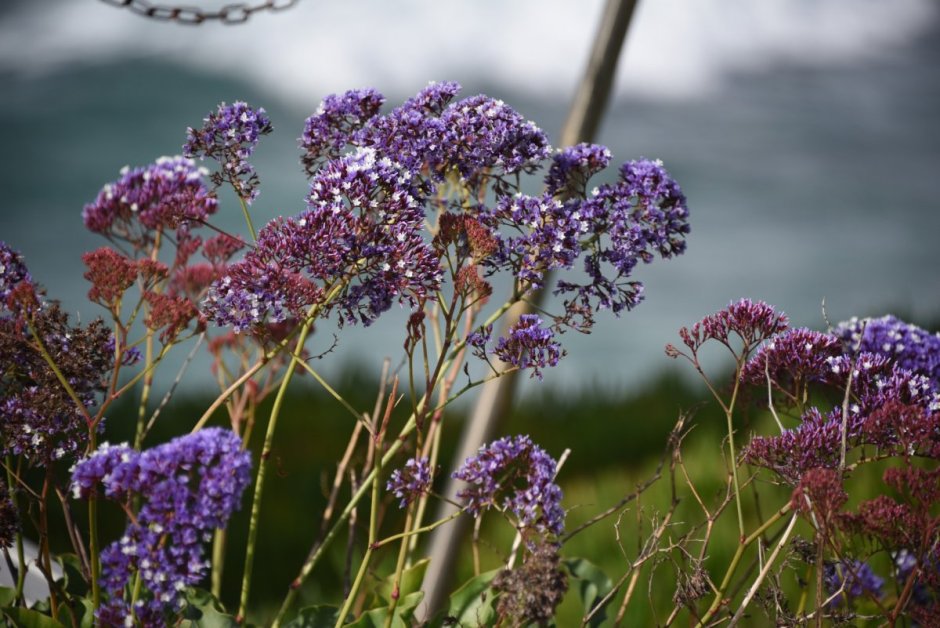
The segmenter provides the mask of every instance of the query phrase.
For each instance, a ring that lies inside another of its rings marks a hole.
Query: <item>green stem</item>
[[[460,509],[448,516],[425,526],[393,535],[374,543],[374,547],[377,549],[387,544],[400,539],[407,539],[433,530],[459,517],[464,511]]]
[[[146,374],[143,380],[143,385],[138,410],[138,417],[135,434],[134,445],[134,449],[139,451],[142,447],[142,443],[146,421],[147,409],[154,376],[154,370],[151,366],[153,361],[154,341],[154,334],[153,330],[148,329],[146,337],[145,356],[145,360],[144,365]]]
[[[373,481],[371,488],[372,495],[370,513],[368,541],[368,546],[352,586],[337,617],[335,628],[339,628],[345,623],[345,619],[349,614],[357,596],[374,551],[373,545],[377,537],[380,485],[379,481]],[[383,457],[381,453],[383,431],[378,427],[379,433],[375,440],[376,452],[372,475],[377,478],[381,475]],[[389,399],[388,404],[390,410],[394,403],[394,399]]]
[[[242,194],[237,194],[240,202],[243,213],[245,219],[250,233],[253,241],[257,242],[257,237],[255,229],[248,208],[247,204],[245,200],[241,195]]]
[[[403,536],[401,540],[390,596],[390,601],[385,621],[384,628],[391,628],[394,615],[396,609],[401,595],[400,588],[401,579],[404,568],[406,557],[408,553],[408,538]],[[409,508],[404,527],[403,534],[406,534],[413,523],[413,513],[415,509],[414,503]]]
[[[741,365],[740,362],[735,372],[735,383],[731,398],[727,407],[726,414],[728,433],[728,439],[731,458],[731,466],[734,489],[736,507],[739,529],[739,538],[743,539],[745,535],[744,530],[743,513],[737,469],[737,462],[734,444],[734,434],[732,421],[732,417],[737,395],[739,391]]]
[[[298,575],[292,583],[272,624],[272,628],[277,628],[292,605],[300,588],[324,554],[326,549],[344,526],[358,503],[371,488],[376,478],[374,469],[362,482],[317,549],[310,556],[303,565]],[[390,445],[382,459],[382,464],[386,465],[401,447],[405,439],[416,427],[415,416],[412,415],[397,438]]]
[[[222,577],[224,565],[226,538],[226,533],[225,529],[218,529],[214,532],[211,577],[211,593],[217,599],[221,598]]]
[[[18,564],[17,569],[17,575],[15,587],[14,599],[18,602],[22,600],[26,569],[27,569],[23,543],[23,538],[21,532],[18,527],[15,536],[15,540]],[[8,492],[15,509],[19,512],[19,505],[16,496],[17,492],[14,488],[15,486],[13,477],[12,462],[11,456],[7,455],[5,461]]]
[[[301,360],[299,356],[313,323],[313,316],[308,316],[301,329],[296,345],[296,349],[283,377],[272,408],[263,445],[257,474],[249,523],[249,530],[246,545],[245,564],[244,568],[238,618],[244,619],[247,610],[260,514],[267,461],[271,451],[275,429],[283,404],[286,395],[286,391],[298,364]]]
[[[705,626],[715,614],[723,602],[724,595],[729,585],[746,548],[763,535],[765,531],[791,510],[789,502],[772,515],[750,535],[742,538],[733,556],[711,605],[695,626],[700,627]]]
[[[100,572],[98,529],[98,515],[96,494],[93,491],[88,500],[89,542],[89,559],[91,575],[92,604],[95,611],[99,608],[101,602],[99,576]],[[89,452],[96,450],[96,437],[94,428],[90,430]]]

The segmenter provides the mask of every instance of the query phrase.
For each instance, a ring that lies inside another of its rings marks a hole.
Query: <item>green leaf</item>
[[[0,587],[0,607],[6,607],[12,605],[15,599],[15,588],[5,587]]]
[[[429,563],[429,559],[424,559],[402,572],[399,590],[399,600],[420,589],[427,567]],[[394,580],[394,573],[383,580],[376,589],[376,593],[379,599],[386,605],[390,604]]]
[[[424,591],[416,591],[401,598],[397,604],[391,624],[392,628],[407,628],[412,625],[410,621],[415,609],[424,597]],[[388,612],[388,607],[384,606],[364,612],[357,621],[346,626],[348,628],[385,628]]]
[[[79,618],[78,624],[79,628],[94,628],[94,606],[92,602],[89,598],[81,598],[77,601],[80,605],[78,620]]]
[[[194,588],[187,590],[186,597],[187,605],[182,614],[184,621],[179,625],[184,628],[238,628],[239,624],[232,615],[226,614],[222,605],[210,592],[200,589]]]
[[[597,602],[611,591],[613,584],[609,577],[596,565],[583,558],[574,558],[563,561],[574,579],[579,580],[579,591],[583,604],[585,616],[591,611]],[[606,604],[594,615],[588,625],[593,627],[598,626],[606,619]]]
[[[64,628],[63,624],[49,616],[34,610],[22,608],[7,608],[2,610],[3,615],[12,622],[11,626],[16,626],[20,628]]]
[[[494,595],[490,590],[490,583],[502,569],[496,569],[479,575],[469,580],[451,595],[447,611],[435,617],[430,625],[434,627],[445,626],[482,626],[490,624],[495,620],[495,612],[493,608]]]
[[[318,605],[301,609],[297,615],[289,622],[284,625],[284,628],[334,628],[340,608],[333,606]]]
[[[79,597],[87,595],[89,591],[88,583],[85,580],[81,570],[81,564],[78,558],[75,554],[60,554],[55,558],[61,565],[63,574],[60,580],[65,591],[74,597]]]

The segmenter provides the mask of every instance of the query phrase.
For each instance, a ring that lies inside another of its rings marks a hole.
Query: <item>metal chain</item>
[[[293,7],[300,0],[266,0],[257,4],[235,3],[225,5],[217,10],[209,11],[194,6],[176,6],[153,3],[147,0],[99,0],[105,3],[116,7],[127,8],[133,13],[153,19],[164,21],[172,21],[183,24],[197,25],[207,21],[218,21],[225,24],[238,24],[246,22],[253,14],[265,11],[276,12]]]

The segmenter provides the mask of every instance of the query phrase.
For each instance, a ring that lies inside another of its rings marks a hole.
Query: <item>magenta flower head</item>
[[[302,318],[312,304],[322,305],[321,314],[338,309],[341,322],[370,324],[396,302],[415,307],[438,288],[442,279],[439,253],[422,238],[424,215],[420,193],[413,183],[413,175],[396,162],[378,156],[373,149],[360,149],[321,168],[312,181],[307,210],[296,217],[273,220],[260,231],[256,245],[242,261],[229,266],[228,274],[213,284],[206,300],[206,312],[220,325],[231,325],[239,332],[263,321],[278,322],[290,316]],[[328,303],[324,301],[330,287],[336,289]]]
[[[430,465],[427,457],[408,459],[403,467],[393,471],[387,484],[387,489],[400,499],[399,507],[404,508],[422,495],[427,493],[430,488],[432,480]]]
[[[469,487],[459,492],[457,496],[466,502],[466,510],[475,517],[491,508],[513,513],[519,528],[529,528],[558,535],[563,532],[565,513],[560,504],[562,496],[561,489],[554,481],[557,462],[542,449],[533,443],[528,436],[521,435],[514,437],[506,437],[480,448],[477,454],[467,459],[452,477],[468,483]]]
[[[679,332],[685,345],[695,352],[708,340],[715,340],[730,347],[735,335],[743,343],[746,353],[768,338],[785,331],[788,327],[788,319],[785,314],[776,312],[773,307],[761,301],[752,301],[747,298],[730,304],[724,309],[712,315],[707,316],[689,328],[683,327]]]
[[[211,539],[212,531],[224,527],[234,511],[239,508],[242,493],[250,481],[251,459],[236,433],[218,428],[208,428],[140,453],[124,445],[103,446],[75,466],[72,473],[72,489],[76,498],[87,498],[103,487],[105,497],[122,502],[133,497],[141,498],[142,505],[135,520],[129,523],[121,538],[101,551],[102,587],[108,597],[99,610],[96,619],[102,625],[122,625],[132,611],[140,626],[165,626],[184,604],[183,590],[198,583],[207,575],[208,564],[203,546]],[[138,575],[142,586],[132,608],[124,594]]]
[[[123,168],[119,179],[104,186],[95,201],[84,206],[82,217],[86,228],[93,232],[141,246],[153,241],[153,231],[184,228],[191,222],[202,222],[217,210],[217,200],[206,189],[203,178],[208,172],[197,167],[191,159],[177,156],[159,158],[156,162],[145,167]]]
[[[768,376],[775,386],[791,392],[794,386],[799,386],[808,382],[824,380],[831,370],[830,360],[842,355],[842,344],[838,338],[832,335],[814,331],[803,328],[787,330],[772,337],[748,360],[740,375],[742,381],[757,385],[765,385]]]
[[[242,199],[249,204],[257,197],[260,182],[254,169],[248,160],[262,135],[268,134],[273,130],[264,108],[253,109],[244,102],[238,101],[229,106],[221,102],[216,112],[208,114],[201,129],[188,128],[186,142],[183,147],[184,154],[189,157],[212,158],[218,162],[221,170],[211,176],[217,186],[224,182],[230,183]]]
[[[554,339],[554,334],[551,329],[542,327],[542,320],[535,314],[522,314],[519,319],[510,329],[507,337],[502,337],[497,340],[493,353],[503,362],[514,365],[520,369],[532,368],[532,377],[542,378],[542,368],[556,366],[563,354],[561,347]]]

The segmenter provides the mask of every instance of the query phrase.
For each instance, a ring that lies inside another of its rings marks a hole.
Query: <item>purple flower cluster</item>
[[[403,467],[393,471],[387,483],[387,489],[391,492],[400,500],[399,505],[404,508],[430,490],[432,479],[430,465],[427,457],[408,459]]]
[[[27,312],[18,306],[7,310],[0,307],[0,380],[0,453],[14,455],[21,455],[32,465],[50,465],[55,461],[76,455],[85,448],[89,433],[85,411],[95,406],[98,395],[104,390],[106,377],[115,359],[112,335],[99,319],[84,327],[70,324],[69,319],[56,302],[41,302],[29,280],[29,274],[19,255],[3,245],[0,249],[0,257],[4,258],[3,289],[12,295],[26,287],[33,296],[34,304]],[[77,402],[68,392],[39,349],[40,342],[77,398]]]
[[[0,240],[0,313],[8,307],[7,301],[12,293],[15,286],[24,281],[31,282],[31,278],[21,254],[11,248],[4,242]]]
[[[142,505],[135,519],[129,523],[122,537],[101,551],[102,585],[109,598],[98,611],[97,620],[103,625],[122,625],[131,614],[142,626],[164,626],[183,604],[183,590],[199,583],[207,573],[204,544],[210,541],[213,529],[224,528],[232,513],[239,508],[242,493],[250,481],[251,458],[236,433],[218,428],[208,428],[140,453],[124,445],[103,446],[75,466],[72,473],[72,488],[76,498],[91,498],[102,487],[106,497],[127,504],[132,497],[142,498]],[[136,573],[146,590],[138,596],[132,607],[124,596]]]
[[[202,222],[217,210],[217,200],[207,190],[203,181],[207,171],[197,167],[191,159],[178,157],[160,157],[155,163],[142,167],[121,169],[121,178],[104,186],[95,201],[84,206],[82,217],[86,228],[93,232],[142,246],[153,241],[153,231],[169,229],[186,230],[190,221]]]
[[[879,354],[891,359],[901,367],[927,377],[933,381],[935,387],[940,391],[940,333],[932,334],[914,325],[905,322],[891,315],[887,315],[881,318],[851,319],[838,325],[834,332],[843,342],[846,350],[851,356],[863,351]]]
[[[370,323],[395,301],[415,307],[443,282],[442,257],[447,257],[458,293],[468,298],[489,294],[484,276],[505,270],[515,275],[524,292],[541,287],[546,271],[571,269],[583,258],[588,282],[559,281],[558,291],[568,298],[560,324],[590,327],[594,309],[628,310],[642,299],[642,283],[627,279],[635,266],[659,256],[667,258],[684,251],[688,212],[683,194],[659,162],[643,160],[623,164],[617,184],[606,184],[585,200],[588,180],[610,163],[610,151],[599,145],[583,144],[553,153],[544,132],[503,102],[483,95],[457,99],[458,83],[433,83],[389,113],[379,113],[385,97],[370,88],[327,97],[307,120],[300,141],[303,163],[311,179],[308,210],[299,216],[275,221],[264,230],[256,248],[211,288],[207,304],[214,321],[242,331],[262,322],[302,316],[313,305],[342,310],[342,320]],[[520,176],[548,165],[545,195],[520,195]],[[426,245],[425,208],[442,213],[431,248]]]
[[[243,260],[230,266],[227,275],[211,286],[206,302],[207,313],[220,325],[233,325],[236,330],[246,330],[263,321],[276,322],[291,316],[302,317],[310,305],[321,305],[321,313],[336,308],[342,313],[341,322],[370,324],[396,301],[415,307],[437,289],[442,278],[438,253],[421,238],[424,217],[420,196],[409,171],[366,148],[321,167],[312,181],[308,210],[295,217],[273,221],[260,231],[256,246]]]
[[[572,197],[587,197],[587,183],[591,177],[605,169],[609,164],[612,155],[608,148],[600,145],[585,143],[577,144],[560,150],[552,156],[552,162],[545,180],[547,192],[553,196]]]
[[[491,267],[505,266],[511,268],[517,277],[533,287],[542,287],[544,274],[550,270],[569,269],[580,255],[582,240],[594,231],[596,224],[593,215],[582,215],[582,205],[577,199],[563,203],[547,193],[540,196],[529,196],[518,194],[512,197],[506,196],[500,198],[491,215],[491,220],[521,231],[520,235],[500,238],[498,253],[486,264]]]
[[[360,147],[370,147],[400,162],[415,172],[425,172],[433,180],[441,180],[450,172],[456,172],[468,186],[475,189],[484,184],[489,175],[499,180],[508,175],[533,171],[551,152],[547,137],[538,127],[503,102],[484,95],[475,96],[452,102],[461,88],[455,82],[431,83],[414,97],[384,116],[375,114],[382,97],[372,90],[355,91],[326,99],[316,114],[307,120],[306,128],[316,130],[301,137],[305,165],[332,157],[336,146],[341,142]],[[365,114],[370,112],[374,114],[364,123]]]
[[[730,347],[735,335],[744,345],[744,353],[748,354],[752,349],[765,340],[788,329],[788,319],[785,314],[777,312],[773,307],[762,301],[752,301],[747,298],[730,304],[724,309],[712,315],[707,316],[689,328],[684,327],[679,330],[680,336],[687,347],[694,353],[707,341],[713,340]]]
[[[502,361],[522,369],[532,368],[532,377],[542,378],[542,369],[546,367],[555,367],[563,354],[561,347],[554,339],[554,334],[551,329],[542,327],[542,320],[535,314],[523,314],[515,324],[508,330],[508,337],[502,337],[497,340],[493,353]]]
[[[197,130],[191,127],[187,129],[187,140],[183,147],[184,154],[189,157],[212,158],[220,164],[221,170],[211,176],[216,185],[227,182],[233,186],[236,192],[249,205],[258,195],[259,179],[253,167],[248,160],[262,135],[268,134],[273,130],[264,108],[254,109],[239,100],[231,105],[220,104],[216,112],[212,112],[204,120],[203,127]]]
[[[768,376],[775,387],[790,393],[792,399],[798,398],[804,386],[809,382],[820,381],[831,375],[831,360],[842,355],[842,344],[835,336],[802,328],[787,330],[774,336],[766,343],[750,358],[741,371],[740,377],[743,382],[758,385],[764,385]]]
[[[322,102],[315,113],[305,121],[305,127],[299,142],[304,152],[302,161],[308,174],[313,175],[319,166],[328,161],[340,157],[344,148],[350,144],[355,133],[363,127],[365,123],[377,115],[385,100],[384,96],[373,89],[350,90],[341,95],[329,95]]]
[[[845,422],[848,449],[870,444],[886,452],[893,451],[901,455],[916,452],[929,457],[940,456],[940,433],[934,434],[939,422],[940,399],[927,378],[891,364],[887,358],[862,352],[855,358],[844,356],[826,358],[830,373],[822,375],[822,383],[839,391],[845,391],[851,372],[851,397]],[[755,436],[745,451],[745,461],[774,470],[789,482],[795,484],[804,473],[813,468],[835,468],[841,460],[843,410],[840,402],[825,414],[816,407],[811,407],[805,411],[798,426],[777,436]]]
[[[559,535],[563,532],[565,513],[560,504],[562,496],[561,489],[554,482],[556,463],[545,451],[533,443],[528,436],[521,435],[514,437],[506,437],[481,447],[477,454],[467,459],[452,477],[468,483],[469,487],[459,492],[457,497],[466,501],[466,510],[475,517],[490,508],[511,512],[515,517],[518,527]]]
[[[830,606],[838,606],[844,602],[848,603],[863,596],[881,597],[884,580],[874,573],[870,565],[866,562],[854,559],[835,562],[828,562],[824,567],[824,584],[829,595],[833,595],[837,592],[842,591],[830,604]]]

